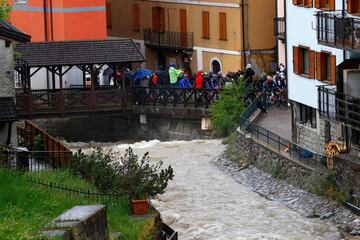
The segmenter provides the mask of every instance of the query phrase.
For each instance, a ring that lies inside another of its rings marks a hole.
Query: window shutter
[[[111,3],[107,2],[106,5],[106,20],[107,28],[112,28],[112,16]]]
[[[210,38],[210,34],[209,21],[209,12],[202,12],[202,26],[203,34],[203,38],[208,38],[206,39]]]
[[[313,7],[313,0],[307,0],[307,6],[309,7]]]
[[[138,4],[134,4],[132,5],[133,19],[133,30],[138,31],[140,30],[140,15],[139,6]]]
[[[316,78],[315,77],[315,51],[313,50],[309,50],[309,77],[312,79]]]
[[[321,81],[324,79],[322,79],[321,62],[321,52],[316,52],[316,79],[317,79]]]
[[[335,10],[335,0],[330,0],[329,2],[329,6],[330,10]]]
[[[157,7],[152,7],[152,27],[153,31],[159,31],[158,15],[158,12]]]
[[[298,0],[293,0],[293,4],[296,5],[298,5]]]
[[[219,14],[219,36],[220,34],[219,39],[222,40],[227,40],[227,31],[226,27],[227,29],[226,22],[226,13],[222,13],[224,12],[220,13]]]
[[[165,8],[160,8],[160,12],[159,27],[161,32],[165,32]]]
[[[332,84],[336,84],[336,57],[335,55],[331,55],[330,58],[330,81]]]
[[[293,71],[295,74],[299,74],[299,48],[295,46],[293,46]]]
[[[351,0],[347,0],[347,11],[350,13],[354,12],[353,11],[352,7],[352,3]]]
[[[315,0],[315,7],[317,8],[321,8],[322,7],[321,4],[321,0]]]

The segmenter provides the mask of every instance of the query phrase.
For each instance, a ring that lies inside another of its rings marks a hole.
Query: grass
[[[34,239],[35,234],[45,225],[60,214],[76,205],[96,204],[84,196],[70,197],[62,191],[50,189],[29,182],[21,174],[15,175],[4,169],[0,169],[0,240],[7,240],[14,239],[21,240]],[[121,232],[122,235],[121,239],[139,239],[143,230],[149,223],[153,219],[137,219],[129,217],[130,208],[127,199],[123,199],[117,206],[108,206],[107,213],[109,229],[110,232]],[[93,186],[80,178],[74,175],[68,170],[60,171],[32,173],[25,173],[31,176],[45,180],[83,189],[96,190]]]

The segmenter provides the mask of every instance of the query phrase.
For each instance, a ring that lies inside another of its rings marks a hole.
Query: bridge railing
[[[175,107],[177,106],[201,108],[208,108],[215,100],[219,98],[220,89],[206,89],[184,88],[177,88],[145,87],[133,87],[134,100],[134,104],[143,105],[151,105],[155,106],[157,105],[166,107],[167,106]]]
[[[125,110],[131,108],[132,100],[131,101],[132,95],[131,90],[114,89],[98,90],[93,91],[88,89],[64,89],[63,91],[57,90],[33,90],[28,93],[16,93],[16,105],[18,113],[21,116],[31,117],[34,115],[63,115],[69,113],[94,112],[96,111]]]

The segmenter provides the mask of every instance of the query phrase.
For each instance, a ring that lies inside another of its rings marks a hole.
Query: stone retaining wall
[[[238,155],[240,159],[247,159],[249,164],[253,165],[262,170],[270,174],[275,175],[282,178],[289,183],[300,187],[304,189],[308,189],[312,179],[317,176],[320,176],[322,173],[315,170],[300,163],[299,163],[271,150],[267,147],[262,145],[251,139],[247,139],[242,132],[237,131],[237,137],[235,145],[235,151],[236,155]]]

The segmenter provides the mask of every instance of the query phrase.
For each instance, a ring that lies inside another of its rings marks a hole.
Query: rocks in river
[[[289,184],[282,180],[276,179],[270,175],[258,169],[253,166],[249,166],[245,161],[230,160],[224,158],[216,160],[215,165],[223,171],[233,176],[236,181],[269,200],[280,202],[287,207],[299,213],[303,216],[309,218],[319,218],[325,221],[329,221],[333,223],[342,231],[351,235],[360,235],[360,218],[348,209],[342,206],[339,206],[336,202],[317,195],[315,195],[304,190]],[[328,239],[338,239],[334,236],[331,237]],[[245,164],[248,168],[242,168]],[[298,177],[302,177],[300,173]]]

